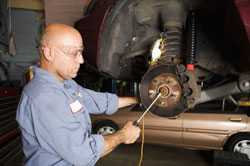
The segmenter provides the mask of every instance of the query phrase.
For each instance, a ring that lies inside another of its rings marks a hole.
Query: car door
[[[177,145],[182,144],[182,115],[177,115],[179,116],[169,118],[165,117],[161,117],[153,114],[154,113],[148,113],[145,117],[145,140],[150,143],[162,144],[171,145]]]
[[[222,148],[227,137],[229,135],[238,131],[246,128],[247,119],[246,115],[240,112],[229,110],[222,111],[221,109],[215,108],[208,108],[202,107],[204,108],[193,110],[194,111],[189,111],[183,114],[183,144],[192,147],[203,147],[207,149],[218,149]]]
[[[145,115],[144,120],[145,132],[144,130],[145,138],[145,142],[148,143],[160,144],[177,145],[182,144],[182,115],[181,115],[174,117],[169,118],[157,116],[150,112],[149,112]],[[105,115],[97,116],[93,117],[92,121],[99,121],[103,120],[108,119],[112,121],[120,127],[118,128],[122,128],[124,124],[128,121],[136,121],[142,115],[144,110],[134,108],[132,109],[128,107],[126,108],[122,108],[116,113],[110,116]],[[140,123],[140,128],[142,128],[142,120]]]

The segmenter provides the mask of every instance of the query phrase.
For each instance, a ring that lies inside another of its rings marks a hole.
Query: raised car
[[[175,116],[192,108],[201,103],[205,103],[219,98],[234,95],[250,93],[250,0],[244,0],[145,0],[92,0],[83,18],[74,25],[81,33],[83,37],[85,47],[84,57],[86,61],[85,67],[82,66],[80,74],[78,78],[79,82],[85,81],[91,84],[102,75],[117,80],[134,81],[141,85],[139,91],[142,104],[147,108],[159,92],[162,94],[156,104],[156,109],[152,111],[155,114],[164,117],[170,117]],[[242,98],[236,98],[237,103]]]

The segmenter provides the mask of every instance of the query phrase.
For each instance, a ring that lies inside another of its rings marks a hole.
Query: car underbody
[[[87,64],[100,73],[117,80],[130,80],[140,82],[139,91],[142,104],[147,108],[159,92],[162,94],[160,98],[156,103],[156,108],[151,111],[158,115],[168,117],[173,116],[192,108],[198,104],[207,102],[212,100],[229,96],[235,104],[240,104],[245,105],[249,101],[250,83],[250,57],[249,59],[250,49],[249,16],[250,4],[248,1],[234,0],[213,1],[197,0],[188,1],[182,0],[160,0],[156,1],[152,0],[97,0],[91,2],[84,18],[78,21],[75,25],[83,36],[86,47],[85,58]],[[244,97],[244,101],[240,100]]]

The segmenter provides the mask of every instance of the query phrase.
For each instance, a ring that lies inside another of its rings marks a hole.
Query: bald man
[[[40,66],[34,67],[34,77],[24,88],[20,102],[17,111],[17,120],[21,130],[22,136],[23,150],[26,157],[25,166],[70,166],[74,165],[85,166],[93,166],[97,162],[99,158],[109,153],[118,145],[122,143],[127,144],[133,143],[139,138],[140,129],[129,122],[120,130],[114,134],[108,136],[104,136],[91,133],[91,122],[89,114],[112,114],[116,112],[119,107],[123,107],[137,102],[136,98],[128,97],[121,98],[109,93],[101,93],[86,89],[82,87],[72,80],[76,76],[81,64],[85,61],[82,56],[83,47],[81,35],[74,28],[60,24],[51,24],[45,30],[40,45]]]

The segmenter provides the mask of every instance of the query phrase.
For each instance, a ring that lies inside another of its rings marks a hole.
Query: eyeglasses
[[[53,48],[58,51],[62,53],[66,56],[70,57],[74,59],[76,59],[81,56],[82,56],[82,51],[83,53],[84,49],[83,47],[64,46],[58,47],[54,46]],[[46,46],[41,45],[39,46],[40,50],[41,50]]]
[[[55,47],[55,48],[67,56],[69,56],[75,59],[76,59],[81,56],[82,56],[83,48],[84,47],[73,47],[65,46],[61,48],[59,48]]]

